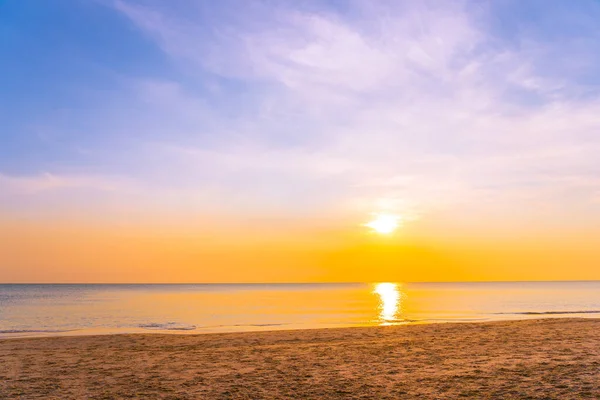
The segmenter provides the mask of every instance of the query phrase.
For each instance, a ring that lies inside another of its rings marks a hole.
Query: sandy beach
[[[197,335],[157,335],[149,334],[10,339],[0,340],[0,399],[108,399],[131,398],[158,399],[240,399],[313,398],[336,399],[426,398],[563,399],[600,399],[600,319],[546,319],[525,321],[425,325]]]

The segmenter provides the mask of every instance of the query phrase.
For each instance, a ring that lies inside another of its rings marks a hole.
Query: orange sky
[[[327,230],[304,225],[264,228],[192,229],[188,227],[148,226],[144,227],[55,223],[5,222],[0,229],[0,281],[5,282],[303,282],[326,281],[453,281],[510,280],[573,280],[600,279],[600,249],[598,235],[569,233],[570,239],[538,234],[514,236],[499,235],[494,240],[489,235],[484,239],[468,236],[426,237],[412,226],[404,226],[392,235],[378,235],[359,225],[343,230]]]

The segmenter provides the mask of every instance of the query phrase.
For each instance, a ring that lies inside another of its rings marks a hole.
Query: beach
[[[157,399],[256,399],[315,398],[330,399],[437,398],[600,399],[600,319],[563,319],[559,318],[522,321],[430,324],[416,325],[186,335],[138,334],[25,338],[0,340],[0,399],[109,399],[132,398]]]

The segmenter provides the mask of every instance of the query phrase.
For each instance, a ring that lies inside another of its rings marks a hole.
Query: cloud
[[[0,192],[3,194],[30,195],[53,191],[59,191],[67,189],[90,189],[98,191],[115,191],[122,190],[124,186],[124,180],[98,176],[72,175],[59,175],[47,172],[34,175],[20,176],[13,176],[0,174]]]
[[[599,169],[595,156],[600,148],[600,91],[588,81],[598,47],[599,28],[587,22],[597,10],[570,15],[583,32],[565,30],[560,40],[546,41],[541,33],[528,28],[515,38],[500,29],[510,12],[472,2],[350,2],[338,9],[316,2],[294,3],[233,1],[209,5],[184,1],[173,7],[162,2],[117,0],[113,7],[156,44],[179,71],[169,79],[134,79],[133,90],[152,118],[135,147],[126,151],[141,167],[134,177],[149,186],[166,185],[181,196],[189,195],[190,186],[229,198],[243,192],[243,200],[230,202],[234,208],[245,202],[268,214],[276,206],[283,210],[331,210],[337,207],[364,213],[383,206],[416,210],[423,215],[439,209],[468,214],[474,209],[527,209],[542,201],[555,202],[554,210],[567,204],[596,212]],[[69,185],[55,178],[37,177],[31,187]],[[552,8],[538,10],[552,21]],[[147,132],[163,131],[159,141]]]

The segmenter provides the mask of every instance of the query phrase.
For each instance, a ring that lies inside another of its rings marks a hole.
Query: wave
[[[153,323],[141,324],[137,325],[141,328],[156,330],[165,330],[182,331],[186,331],[195,330],[197,327],[194,325],[190,325],[180,324],[173,322],[169,322],[167,323]]]
[[[400,319],[384,319],[386,320],[378,319],[372,320],[371,322],[375,324],[389,324],[396,325],[414,323],[424,321],[420,319],[418,319],[398,318]]]
[[[5,330],[0,330],[0,334],[10,334],[31,333],[57,333],[70,332],[76,330],[74,329],[63,330],[41,329],[7,329]]]
[[[489,320],[487,319],[489,318],[481,317],[475,317],[473,318],[429,318],[417,320],[411,320],[411,322],[429,322],[433,321],[450,322],[481,322]]]
[[[511,315],[551,315],[584,314],[600,314],[600,310],[577,310],[575,311],[543,311],[537,312],[533,311],[517,312],[504,312],[496,313],[494,314]]]

